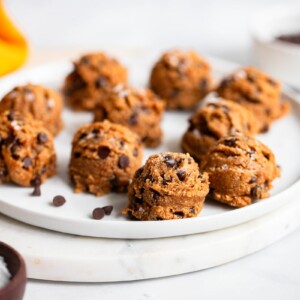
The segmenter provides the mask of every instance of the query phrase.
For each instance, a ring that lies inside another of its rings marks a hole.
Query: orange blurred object
[[[22,34],[21,34],[10,20],[6,13],[4,9],[3,2],[4,1],[0,0],[0,76],[8,73],[16,69],[22,65],[25,61],[28,53],[28,48],[27,43],[25,39]]]

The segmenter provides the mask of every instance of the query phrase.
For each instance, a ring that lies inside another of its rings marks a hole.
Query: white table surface
[[[35,0],[5,0],[8,9],[22,27],[29,38],[35,54],[29,61],[36,63],[45,60],[44,48],[48,51],[47,57],[54,58],[65,49],[82,48],[121,47],[125,46],[167,48],[181,45],[194,48],[201,52],[209,53],[244,64],[253,63],[253,56],[251,52],[251,37],[249,31],[249,24],[252,14],[261,9],[275,4],[286,5],[297,5],[298,0],[261,0],[221,0],[199,1],[194,0],[164,1],[155,0],[151,1],[126,0],[128,1],[64,0],[41,1]],[[296,232],[264,250],[234,262],[208,270],[167,278],[125,283],[96,284],[79,284],[35,281],[31,279],[28,283],[25,300],[112,299],[217,299],[300,299],[300,229]]]

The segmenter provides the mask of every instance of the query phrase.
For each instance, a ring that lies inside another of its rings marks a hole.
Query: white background
[[[4,0],[8,9],[30,41],[31,47],[35,50],[57,51],[63,49],[79,49],[115,47],[153,48],[161,50],[180,46],[195,49],[202,53],[209,53],[244,64],[252,63],[250,24],[252,15],[256,12],[277,5],[300,5],[299,1],[287,0],[283,1],[261,0],[208,0],[204,1],[188,0],[173,1],[169,0],[130,0],[126,1],[108,0]],[[28,284],[25,300],[72,299],[218,299],[300,299],[300,230],[274,245],[258,253],[229,264],[208,270],[175,277],[138,282],[113,284],[67,284],[32,281]]]

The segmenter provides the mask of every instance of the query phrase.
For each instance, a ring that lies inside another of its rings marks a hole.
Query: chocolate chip
[[[207,79],[201,79],[200,82],[199,86],[201,91],[206,91],[207,90],[207,86],[208,84]]]
[[[261,128],[260,132],[263,133],[265,133],[269,130],[269,126],[270,125],[266,124]]]
[[[125,144],[125,142],[124,141],[120,141],[120,148],[123,149]]]
[[[152,200],[155,202],[157,202],[160,196],[160,194],[156,191],[152,189],[151,188],[152,196]]]
[[[180,181],[183,181],[186,177],[186,172],[183,170],[178,170],[176,174]]]
[[[80,61],[85,64],[89,64],[90,61],[88,57],[87,56],[83,56]]]
[[[41,192],[40,185],[36,185],[38,186],[34,186],[34,189],[31,195],[34,196],[41,196]]]
[[[81,157],[81,152],[75,152],[74,155],[75,158],[77,158]]]
[[[226,145],[230,147],[235,147],[236,145],[237,138],[228,138],[230,139],[225,139],[224,141],[224,145]]]
[[[138,157],[138,149],[136,148],[134,148],[133,152],[133,156],[136,157]]]
[[[174,215],[178,216],[177,217],[182,219],[184,217],[184,213],[182,212],[174,212]]]
[[[128,121],[129,125],[136,125],[138,122],[138,115],[136,112],[134,113],[129,117]]]
[[[92,215],[93,219],[98,220],[102,219],[105,216],[105,212],[103,208],[97,207],[99,208],[95,208],[92,213]]]
[[[195,208],[190,208],[190,212],[191,214],[195,214]]]
[[[163,178],[163,182],[162,180],[163,185],[167,185],[167,184],[172,182],[172,177],[171,177],[167,179],[165,178]]]
[[[135,197],[134,200],[135,204],[136,203],[142,204],[143,201],[141,201],[143,200],[137,197]]]
[[[263,152],[263,156],[268,160],[270,160],[270,154],[268,153]]]
[[[100,133],[100,130],[98,128],[94,128],[92,131],[93,134],[96,135]]]
[[[253,176],[255,177],[252,177],[249,181],[250,184],[253,183],[257,182],[257,177]]]
[[[86,138],[87,137],[87,133],[82,133],[79,137],[80,140]]]
[[[104,159],[108,157],[110,153],[110,151],[109,147],[105,146],[100,146],[98,149],[98,156],[102,159]]]
[[[145,168],[141,167],[135,172],[135,177],[139,177],[142,173],[144,169]]]
[[[256,187],[252,187],[250,191],[250,194],[253,199],[257,199],[258,198],[260,193],[260,188],[261,190],[260,186],[254,186]]]
[[[124,169],[129,166],[130,161],[128,157],[129,156],[127,156],[123,154],[119,157],[118,164],[118,166],[122,169]]]
[[[176,163],[174,158],[170,155],[166,155],[165,158],[165,163],[166,163],[168,167],[174,167]]]
[[[58,195],[54,197],[52,201],[52,202],[55,207],[59,207],[65,204],[66,200],[63,196],[59,195]]]
[[[101,88],[105,86],[105,84],[106,86],[108,81],[106,77],[102,76],[101,76],[95,80],[96,89],[97,88]]]
[[[40,176],[37,176],[30,181],[31,186],[36,187],[36,186],[40,186],[41,184],[41,180]]]
[[[31,165],[32,167],[32,159],[29,157],[25,157],[23,160],[23,168],[28,169]]]
[[[106,206],[104,207],[101,208],[104,210],[105,215],[110,215],[113,210],[113,206]]]
[[[9,121],[13,121],[15,116],[15,113],[14,112],[10,112],[7,114],[7,118]]]
[[[44,133],[40,132],[39,134],[38,132],[37,139],[38,143],[41,144],[46,143],[48,140],[48,136]]]
[[[18,147],[17,143],[15,143],[11,146],[10,150],[12,153],[16,152],[18,148]]]
[[[8,146],[13,143],[16,142],[17,138],[10,132],[8,136],[4,141],[3,144],[6,146]]]

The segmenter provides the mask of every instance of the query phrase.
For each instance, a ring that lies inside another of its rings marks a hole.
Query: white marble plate
[[[88,113],[75,113],[65,109],[64,114],[65,129],[56,139],[56,148],[58,156],[58,171],[56,176],[42,185],[42,197],[30,197],[31,189],[6,184],[1,186],[0,201],[0,212],[23,222],[44,228],[73,234],[98,237],[139,239],[177,236],[211,231],[228,227],[242,223],[263,215],[286,203],[300,191],[300,185],[298,181],[300,173],[298,154],[300,147],[300,108],[294,99],[292,113],[275,123],[267,134],[261,135],[258,138],[265,143],[275,152],[278,163],[282,170],[282,178],[275,180],[271,198],[263,200],[244,208],[233,209],[224,205],[207,201],[202,212],[197,218],[168,221],[152,221],[142,222],[129,220],[120,214],[127,201],[126,194],[111,194],[101,197],[96,197],[88,193],[74,194],[67,175],[70,151],[70,143],[73,135],[79,126],[92,120],[92,115]],[[1,80],[0,86],[1,96],[16,85],[29,82],[45,84],[50,87],[58,89],[71,66],[70,61],[59,61],[15,73]],[[164,118],[163,125],[165,136],[163,144],[160,148],[153,150],[144,150],[144,160],[153,153],[164,151],[180,151],[179,143],[181,137],[187,126],[187,119],[190,113],[167,112]],[[135,85],[146,85],[150,67],[156,58],[153,53],[143,52],[122,52],[117,54],[120,58],[129,68],[131,75],[131,83]],[[237,65],[214,58],[209,58],[217,77],[234,69]],[[114,210],[112,214],[99,221],[91,219],[91,213],[95,207],[101,207],[106,205],[114,205]],[[52,197],[60,193],[66,197],[67,202],[64,206],[57,208],[51,205]]]

